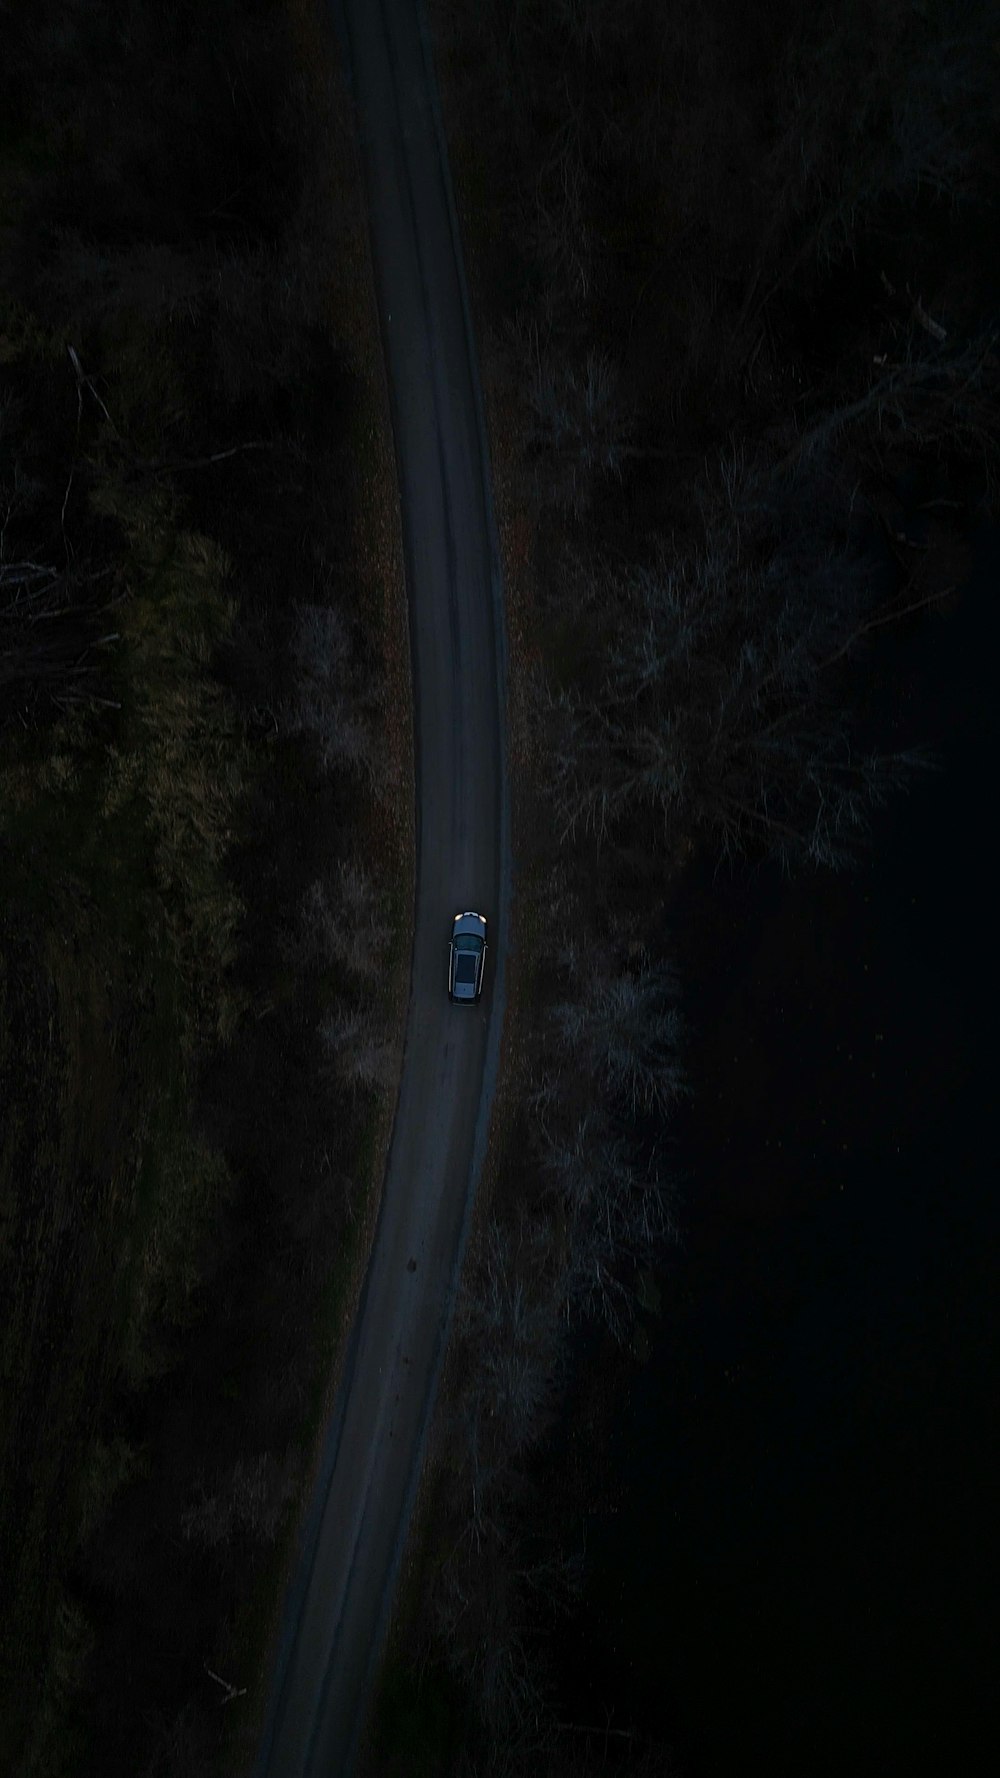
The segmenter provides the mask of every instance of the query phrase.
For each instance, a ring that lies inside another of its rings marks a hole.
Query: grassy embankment
[[[354,144],[323,39],[304,5],[221,7],[208,40],[199,11],[150,3],[122,9],[36,7],[5,45],[0,146],[0,1116],[3,1640],[0,1765],[24,1773],[217,1770],[223,1724],[233,1762],[245,1756],[265,1688],[267,1639],[364,1246],[387,1135],[410,922],[410,773],[406,645],[386,423]],[[380,954],[401,959],[374,997],[369,973]],[[364,1039],[347,1052],[335,1035],[350,1027]],[[208,1668],[241,1694],[229,1706]]]

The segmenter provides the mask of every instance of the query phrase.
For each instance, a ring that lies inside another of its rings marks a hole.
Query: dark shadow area
[[[585,1605],[560,1647],[567,1704],[595,1722],[635,1723],[673,1747],[683,1778],[721,1778],[750,1762],[783,1776],[963,1769],[981,1743],[990,1684],[996,1538],[987,1432],[996,1390],[997,1314],[994,1285],[1000,1218],[992,1173],[990,1011],[992,885],[983,859],[997,738],[993,592],[1000,555],[996,532],[980,534],[972,577],[957,613],[879,651],[895,697],[897,730],[932,742],[943,768],[879,818],[870,855],[852,875],[787,883],[773,874],[691,875],[674,907],[672,929],[685,954],[693,1097],[674,1122],[675,1156],[685,1175],[684,1250],[662,1278],[663,1315],[645,1322],[650,1354],[613,1421],[611,1505],[588,1522]]]

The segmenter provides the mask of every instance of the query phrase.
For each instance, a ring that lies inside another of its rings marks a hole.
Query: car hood
[[[476,913],[469,912],[458,917],[453,926],[453,935],[469,934],[485,940],[486,934],[486,922],[484,917]]]

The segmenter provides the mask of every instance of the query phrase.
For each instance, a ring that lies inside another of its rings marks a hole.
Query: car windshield
[[[475,955],[463,951],[456,958],[455,980],[460,983],[474,983],[476,975],[477,960]]]
[[[458,934],[454,940],[456,952],[465,952],[478,953],[482,943],[481,939],[471,934]]]

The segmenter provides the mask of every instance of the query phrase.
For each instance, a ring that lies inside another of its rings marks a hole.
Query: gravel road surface
[[[346,48],[363,153],[380,319],[390,389],[409,601],[416,737],[417,869],[411,987],[398,1103],[375,1242],[295,1581],[291,1588],[258,1769],[261,1778],[345,1775],[354,1760],[388,1617],[416,1486],[469,1211],[485,1148],[502,1017],[503,956],[510,873],[504,730],[504,653],[500,576],[481,400],[434,76],[424,22],[415,0],[341,0],[337,24]],[[491,939],[483,1001],[475,1008],[449,1005],[446,994],[447,939],[452,915],[467,908],[487,914]]]

